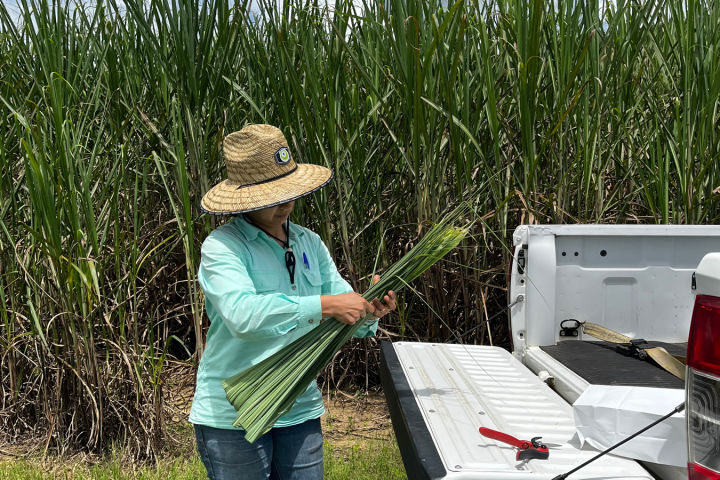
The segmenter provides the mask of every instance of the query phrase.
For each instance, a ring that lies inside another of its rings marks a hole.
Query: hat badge
[[[274,155],[275,161],[278,165],[286,165],[290,162],[291,157],[290,153],[287,147],[282,147],[276,151]]]

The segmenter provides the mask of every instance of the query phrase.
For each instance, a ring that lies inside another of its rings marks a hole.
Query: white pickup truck
[[[687,409],[647,431],[648,440],[636,439],[571,474],[569,479],[720,479],[720,252],[720,231],[717,226],[553,225],[521,225],[513,234],[514,253],[509,293],[512,352],[493,346],[408,342],[382,343],[381,377],[397,439],[409,479],[511,480],[556,478],[598,454],[592,431],[579,435],[579,403],[583,403],[587,415],[614,432],[616,440],[625,437],[685,400]],[[480,434],[479,427],[489,428],[523,440],[538,437],[549,453],[547,458],[518,459],[519,448]],[[644,339],[647,343],[627,357],[616,346],[583,333],[582,322],[592,322],[633,339]],[[688,354],[685,382],[642,356],[643,347],[661,346],[681,360]],[[582,402],[588,392],[598,390],[615,402],[615,406]],[[644,453],[633,456],[633,444]]]

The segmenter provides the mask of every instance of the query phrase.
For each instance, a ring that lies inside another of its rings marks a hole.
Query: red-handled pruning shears
[[[549,459],[549,451],[547,446],[540,442],[541,437],[535,437],[530,440],[520,440],[508,434],[504,433],[484,427],[480,427],[479,432],[484,436],[513,446],[519,449],[516,454],[516,460],[545,459]]]

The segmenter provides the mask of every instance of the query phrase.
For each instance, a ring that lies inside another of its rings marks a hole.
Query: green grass
[[[151,480],[193,480],[206,478],[205,469],[197,455],[189,460],[160,460],[155,467],[136,467],[122,466],[118,459],[109,460],[95,465],[88,465],[80,461],[67,460],[58,465],[55,461],[51,466],[49,461],[16,460],[0,462],[0,478],[7,480],[43,480],[56,479],[79,480],[130,480],[134,479]]]
[[[50,458],[43,462],[38,460],[10,460],[0,461],[0,477],[4,480],[48,480],[52,479],[79,480],[192,480],[206,478],[205,469],[196,453],[190,459],[162,459],[153,467],[133,467],[122,464],[120,458],[115,457],[91,466],[77,460],[57,461]],[[388,441],[373,440],[341,448],[325,443],[325,480],[376,480],[380,480],[407,479],[398,449],[394,442]]]
[[[398,480],[407,478],[399,451],[395,442],[383,442],[376,439],[359,444],[355,444],[351,447],[342,449],[326,444],[325,451],[325,479],[344,480],[350,479],[357,480]]]

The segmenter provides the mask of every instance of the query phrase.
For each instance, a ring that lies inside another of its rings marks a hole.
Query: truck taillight
[[[688,480],[715,480],[720,479],[720,474],[712,471],[697,464],[689,464],[689,471]]]
[[[697,295],[694,307],[688,342],[687,363],[688,367],[687,378],[687,394],[688,458],[688,471],[690,480],[720,480],[720,297],[705,295]]]

